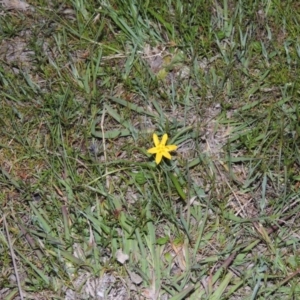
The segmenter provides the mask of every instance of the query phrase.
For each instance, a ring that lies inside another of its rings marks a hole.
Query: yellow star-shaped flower
[[[167,139],[168,139],[168,135],[166,134],[163,135],[161,142],[159,140],[157,134],[154,133],[153,135],[153,139],[155,147],[149,149],[149,150],[146,151],[151,154],[156,154],[155,162],[158,164],[161,162],[163,156],[169,159],[171,159],[171,156],[169,152],[173,151],[177,149],[177,146],[175,145],[166,145]]]

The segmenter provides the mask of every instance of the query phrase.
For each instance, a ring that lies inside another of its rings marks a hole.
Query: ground
[[[295,1],[266,0],[262,1],[150,1],[128,0],[87,1],[1,0],[0,5],[0,177],[1,190],[0,299],[164,299],[168,300],[193,299],[300,299],[299,277],[300,265],[298,245],[299,238],[299,115],[300,5]],[[164,134],[169,135],[165,145],[177,145],[176,151],[170,151],[171,159],[164,157],[157,165],[155,155],[146,151],[154,146],[153,133],[161,140]]]

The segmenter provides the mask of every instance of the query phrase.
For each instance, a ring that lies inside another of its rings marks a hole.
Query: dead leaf
[[[129,258],[129,256],[127,254],[123,253],[124,252],[120,249],[119,248],[116,252],[116,257],[117,261],[123,265]]]
[[[132,282],[137,285],[139,285],[143,280],[143,278],[136,273],[134,272],[130,272],[132,271],[127,270],[128,273]]]
[[[14,0],[2,0],[0,2],[6,9],[11,10],[20,10],[24,11],[28,9],[30,5],[25,2],[26,1]]]

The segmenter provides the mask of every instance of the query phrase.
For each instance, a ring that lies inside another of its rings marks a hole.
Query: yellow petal
[[[155,147],[149,149],[148,148],[147,153],[153,154],[157,153],[157,148]]]
[[[165,145],[167,141],[168,137],[167,133],[166,135],[165,133],[162,138],[161,145]]]
[[[159,141],[157,134],[154,133],[153,135],[153,139],[155,146],[158,146],[160,142]]]
[[[162,153],[163,156],[169,159],[171,159],[171,154],[170,156],[169,152],[165,151]]]
[[[177,148],[177,146],[175,145],[167,145],[165,146],[167,151],[175,151]]]
[[[156,156],[155,161],[158,165],[161,161],[162,159],[162,154],[161,153],[157,153]]]

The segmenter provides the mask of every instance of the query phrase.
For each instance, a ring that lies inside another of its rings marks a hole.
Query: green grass
[[[299,38],[300,6],[292,1],[166,1],[89,1],[75,0],[49,3],[41,0],[32,0],[27,10],[22,11],[13,6],[8,9],[3,0],[0,18],[0,198],[1,204],[0,259],[0,299],[6,299],[239,299],[298,299],[300,264],[298,247],[299,209],[299,74],[300,45]],[[146,150],[153,147],[152,135],[155,131],[159,136],[168,133],[168,143],[179,146],[171,161],[164,160],[158,165]]]

